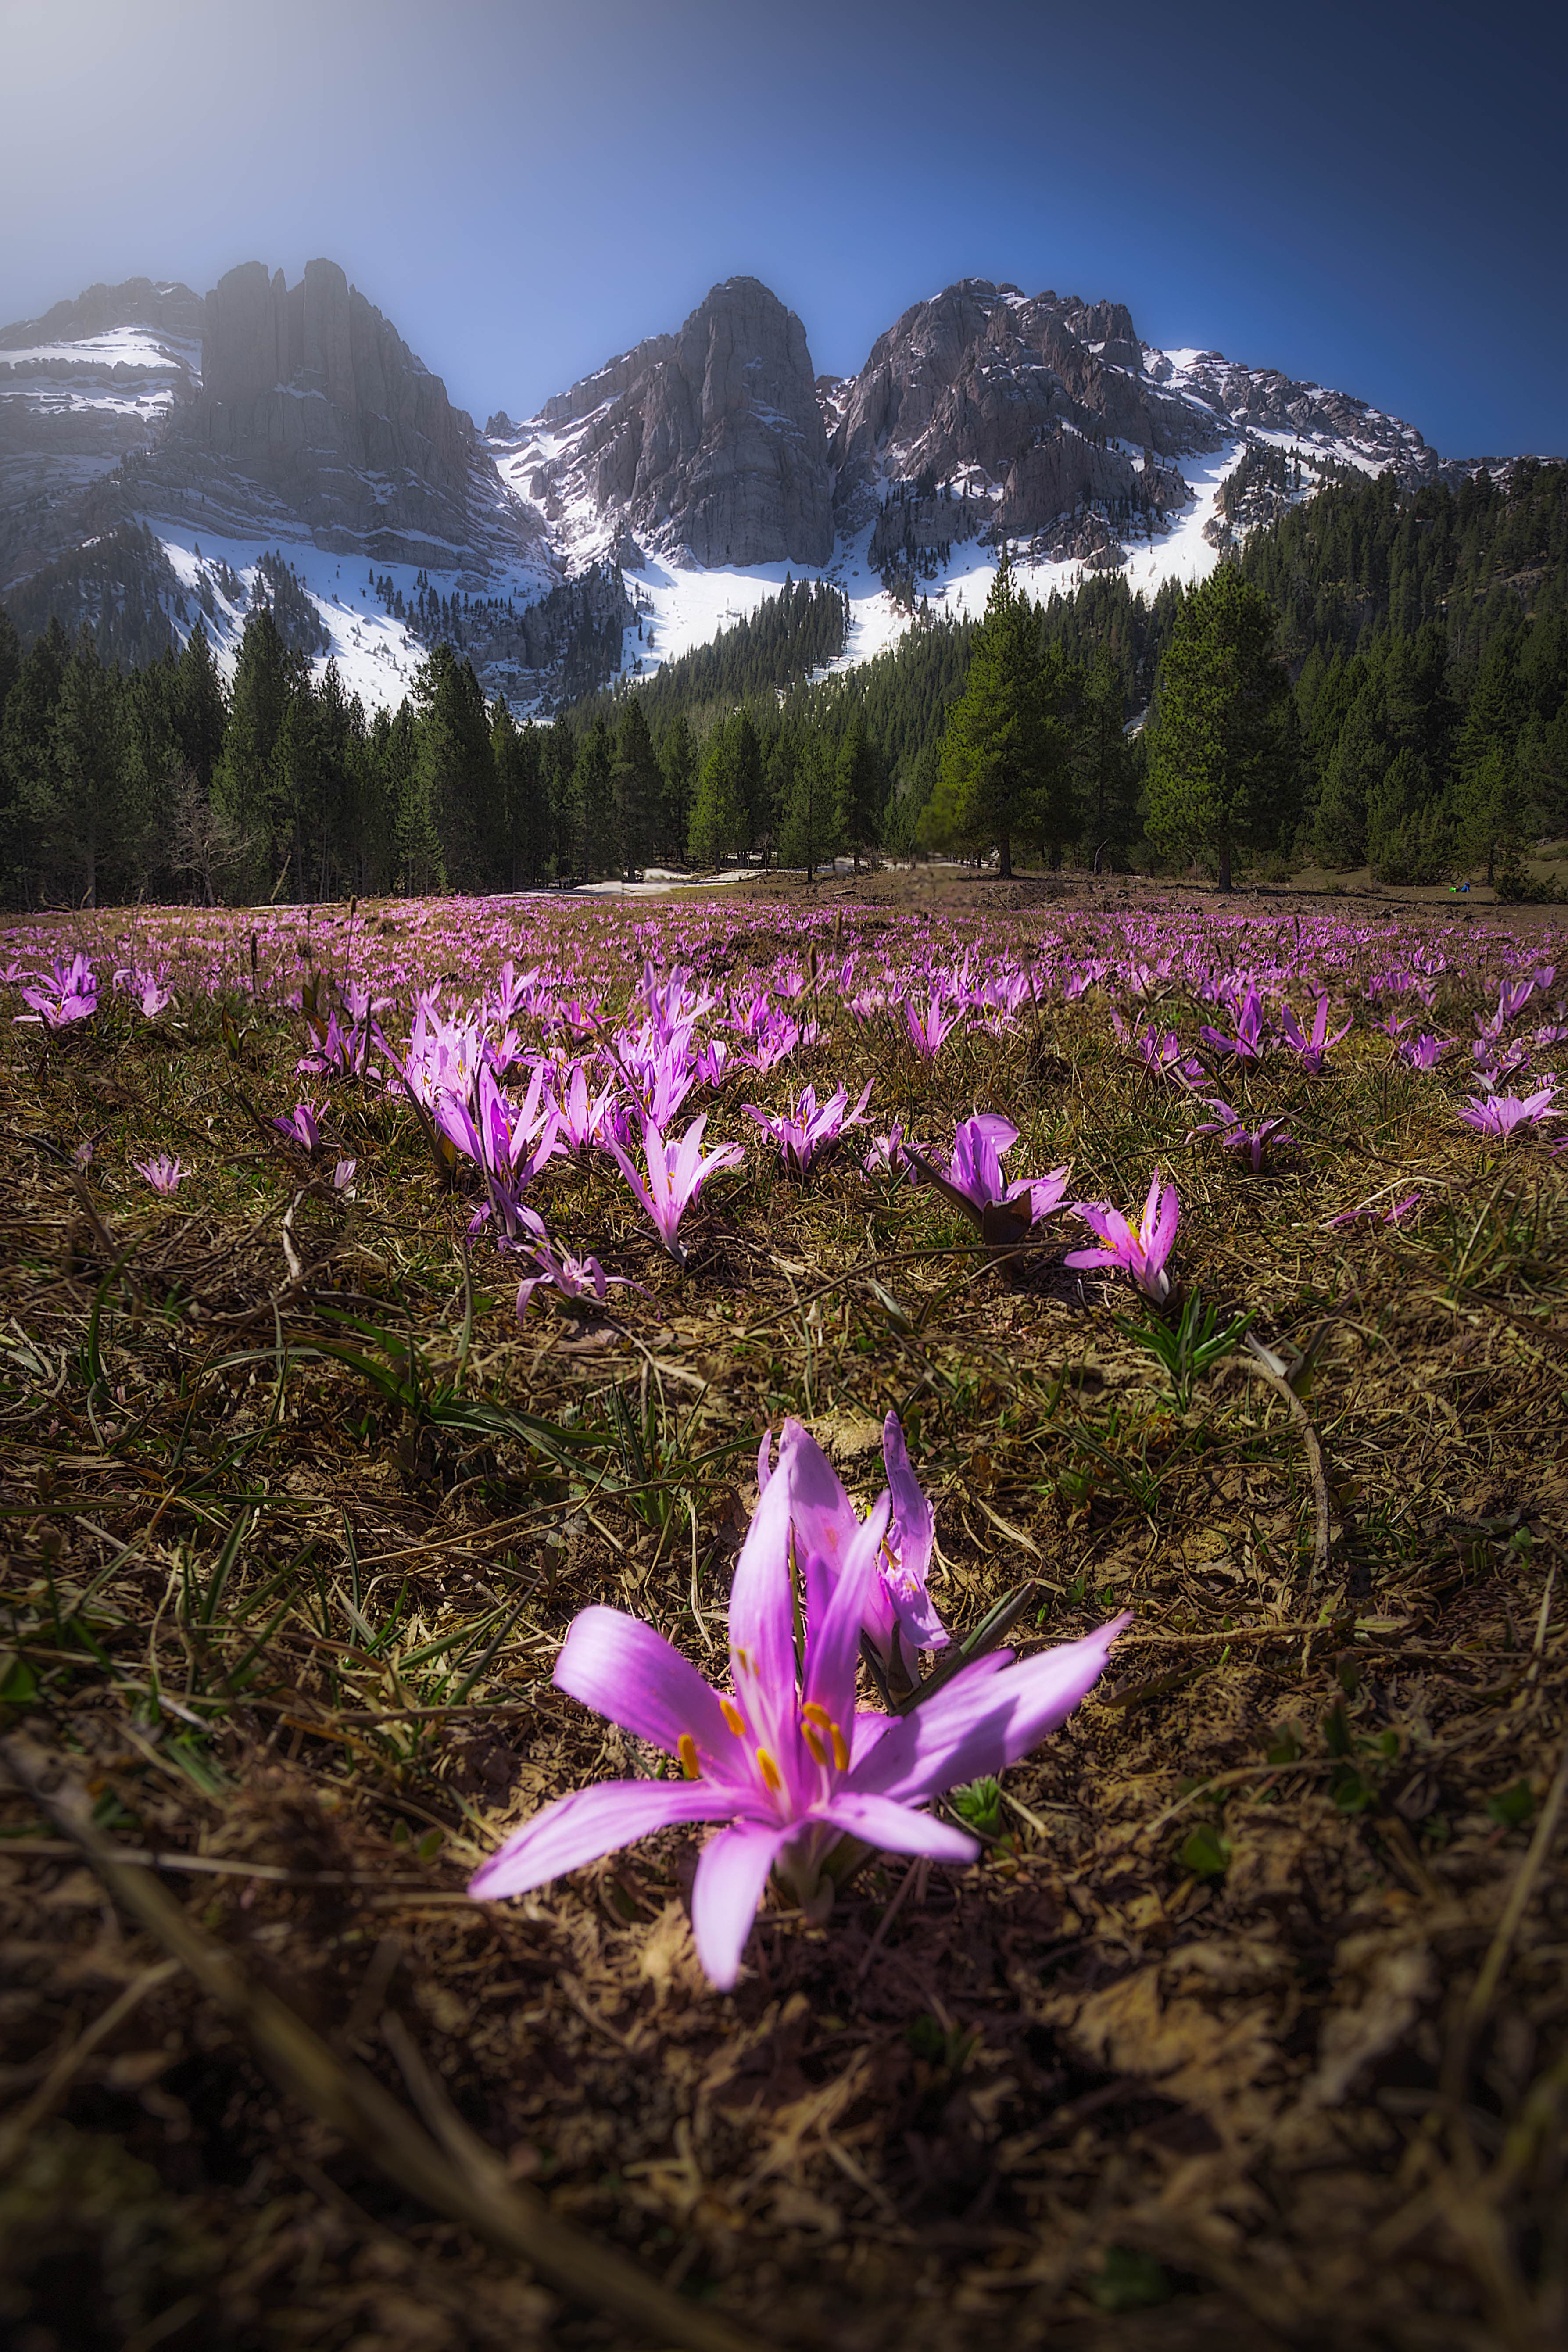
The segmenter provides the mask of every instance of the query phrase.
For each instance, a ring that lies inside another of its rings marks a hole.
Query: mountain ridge
[[[588,642],[606,676],[648,669],[754,605],[794,571],[830,577],[851,597],[850,662],[891,641],[922,599],[975,610],[1004,541],[1042,593],[1094,571],[1121,569],[1138,586],[1203,575],[1235,532],[1217,507],[1225,480],[1249,447],[1285,452],[1296,492],[1347,467],[1418,485],[1463,478],[1477,463],[1441,458],[1415,427],[1350,395],[1205,352],[1145,344],[1126,305],[970,277],[904,310],[849,378],[817,374],[804,322],[755,278],[721,280],[673,333],[645,338],[517,424],[498,409],[482,431],[336,264],[317,259],[293,285],[258,261],[239,265],[204,298],[174,278],[98,286],[0,331],[0,591],[73,620],[100,618],[105,545],[134,571],[138,531],[153,535],[159,562],[112,591],[178,641],[200,610],[225,658],[280,562],[318,609],[321,636],[354,688],[377,703],[401,698],[433,625],[455,629],[489,689],[546,704]]]

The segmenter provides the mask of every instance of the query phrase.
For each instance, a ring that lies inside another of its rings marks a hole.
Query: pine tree
[[[837,764],[827,739],[817,730],[798,739],[788,729],[782,733],[773,758],[781,794],[780,863],[785,866],[805,867],[807,885],[813,883],[816,866],[832,862],[839,846],[838,820],[839,796]]]
[[[727,724],[715,730],[702,761],[689,826],[689,854],[693,866],[712,870],[742,847],[749,835],[749,820],[742,791],[735,728]]]
[[[1294,823],[1299,780],[1299,740],[1288,672],[1275,649],[1279,618],[1271,602],[1231,564],[1223,564],[1188,598],[1163,663],[1148,776],[1148,831],[1157,848],[1166,855],[1209,855],[1216,860],[1220,890],[1229,891],[1236,851],[1283,843]]]
[[[938,787],[925,814],[923,831],[932,842],[959,841],[979,850],[997,846],[1001,877],[1011,877],[1013,839],[1021,836],[1062,839],[1071,831],[1070,781],[1062,731],[1048,704],[1039,647],[1039,615],[1016,585],[1005,546],[982,623],[975,635],[964,691],[949,714],[942,740]]]
[[[445,643],[437,646],[420,668],[414,685],[418,714],[417,795],[421,807],[413,834],[426,862],[433,828],[442,881],[433,886],[467,893],[486,888],[491,873],[496,812],[495,772],[488,709],[471,666]]]
[[[857,710],[839,746],[836,764],[836,831],[838,841],[850,849],[855,872],[858,872],[860,856],[879,841],[881,812],[885,793],[882,764],[866,730],[862,715]]]
[[[215,768],[212,789],[213,803],[244,845],[242,884],[252,897],[270,887],[266,877],[279,873],[279,861],[289,853],[289,814],[279,789],[274,757],[288,706],[300,681],[304,664],[287,650],[268,610],[264,606],[248,615],[241,642],[222,754]]]
[[[1122,675],[1110,647],[1102,645],[1079,685],[1074,749],[1079,802],[1089,858],[1097,871],[1103,850],[1114,845],[1124,845],[1131,833],[1136,765],[1125,734],[1125,705]]]
[[[204,623],[198,615],[178,663],[172,713],[184,761],[194,770],[204,791],[211,792],[214,772],[223,748],[227,717],[226,698]]]
[[[634,692],[626,700],[618,731],[611,781],[615,832],[625,877],[630,880],[652,857],[657,839],[664,781],[639,695]]]
[[[616,833],[613,781],[616,754],[615,740],[602,711],[596,715],[579,743],[573,790],[582,815],[582,858],[579,871],[592,877],[620,871],[620,850]]]
[[[696,749],[686,715],[683,709],[668,724],[659,741],[658,756],[663,783],[659,820],[661,854],[667,863],[679,864],[686,858],[692,798],[698,765]]]
[[[57,875],[71,899],[99,904],[100,879],[110,880],[122,848],[121,749],[117,693],[118,675],[104,670],[91,629],[84,625],[64,666],[51,733],[48,761],[35,790],[33,814],[47,869]]]
[[[1487,882],[1492,884],[1500,859],[1505,866],[1517,865],[1522,851],[1521,823],[1526,800],[1518,772],[1517,743],[1529,711],[1518,675],[1516,641],[1509,635],[1494,641],[1480,663],[1455,750],[1456,807],[1467,854],[1473,860],[1485,859]]]

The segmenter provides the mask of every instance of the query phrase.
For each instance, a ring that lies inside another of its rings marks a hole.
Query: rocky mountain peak
[[[714,287],[675,334],[649,339],[549,402],[501,463],[521,494],[539,500],[575,560],[613,550],[629,561],[632,533],[646,547],[707,564],[826,563],[835,543],[826,435],[805,328],[797,316],[755,278],[737,277]]]

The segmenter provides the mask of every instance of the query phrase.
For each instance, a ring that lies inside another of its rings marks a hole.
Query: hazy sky
[[[673,328],[720,278],[755,274],[802,314],[818,371],[850,372],[905,306],[963,274],[1125,300],[1147,341],[1202,345],[1342,387],[1412,421],[1447,455],[1568,450],[1567,11],[1558,5],[1320,4],[1267,12],[1252,5],[897,0],[1,0],[0,320],[25,319],[95,280],[166,275],[205,291],[228,267],[256,257],[296,278],[309,257],[331,256],[480,422],[498,405],[519,415],[646,334]]]

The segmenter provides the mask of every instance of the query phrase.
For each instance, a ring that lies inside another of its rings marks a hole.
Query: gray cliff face
[[[556,446],[532,461],[524,427],[516,479],[570,535],[622,543],[628,531],[666,552],[688,551],[700,564],[826,563],[833,554],[834,529],[826,437],[804,326],[756,279],[734,278],[714,289],[674,336],[653,338],[549,403],[535,424],[548,431]]]
[[[136,278],[117,286],[97,285],[36,319],[0,329],[0,587],[26,569],[34,551],[69,544],[73,510],[128,459],[137,459],[159,444],[175,414],[197,396],[204,304],[187,286]]]
[[[303,522],[321,547],[382,561],[436,564],[444,569],[489,554],[518,552],[537,534],[524,510],[506,501],[468,417],[449,404],[444,387],[334,263],[315,259],[294,288],[254,261],[228,273],[205,300],[201,398],[180,427],[179,439],[249,481]]]
[[[838,401],[830,451],[839,527],[852,530],[873,511],[881,482],[907,480],[927,494],[940,483],[1004,505],[1003,527],[1018,533],[1039,533],[1085,499],[1124,499],[1141,510],[1163,509],[1184,498],[1157,461],[1218,442],[1214,425],[1189,403],[1161,391],[1143,375],[1142,350],[1124,306],[1045,294],[1029,299],[1014,288],[970,278],[910,309],[874,347],[863,369]],[[1117,440],[1132,446],[1140,458],[1108,446]]]

